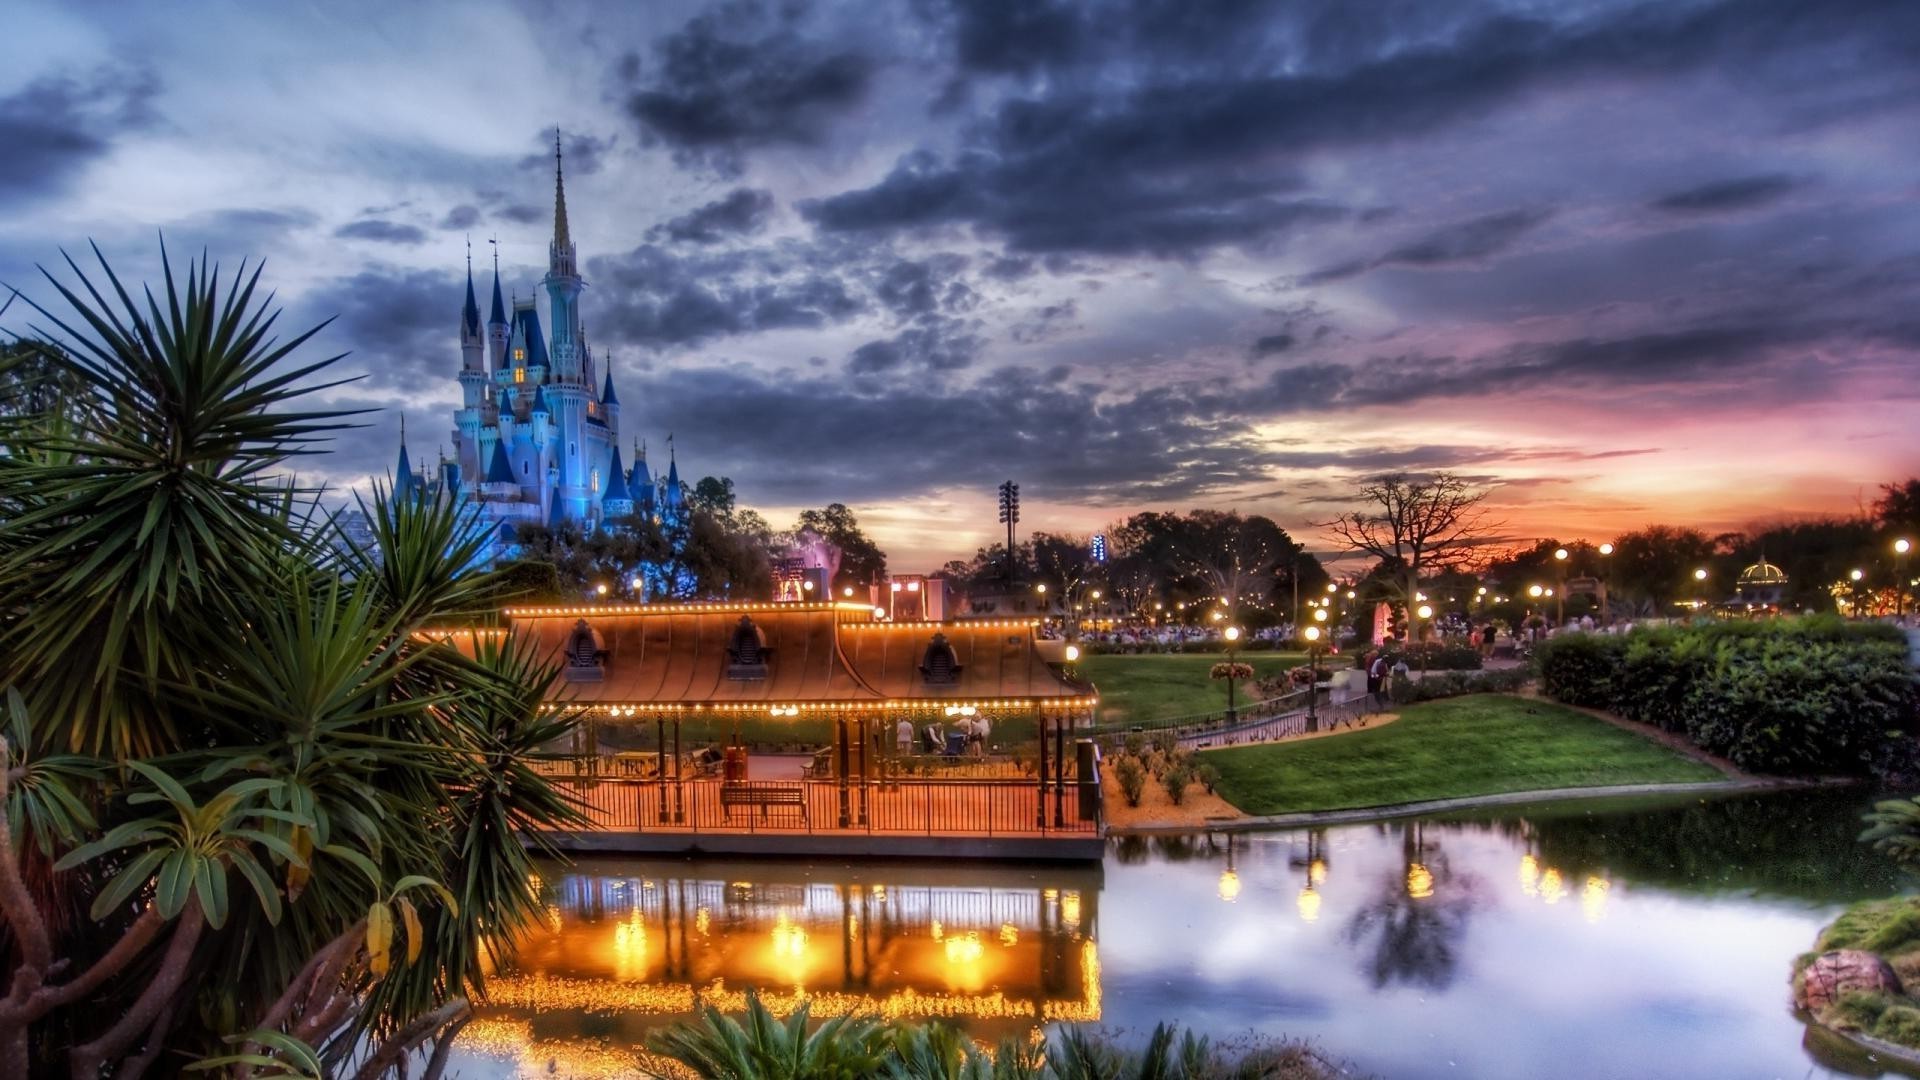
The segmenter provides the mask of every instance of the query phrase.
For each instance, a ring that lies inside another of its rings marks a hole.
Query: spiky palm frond
[[[291,455],[310,452],[344,426],[345,411],[286,411],[287,403],[330,384],[308,384],[332,359],[294,366],[283,363],[319,326],[281,344],[268,337],[277,316],[256,293],[260,267],[227,284],[203,257],[179,283],[163,251],[164,301],[148,291],[137,301],[95,248],[110,301],[70,257],[75,288],[42,271],[72,312],[66,320],[28,299],[53,330],[35,330],[62,348],[60,362],[88,381],[98,404],[68,430],[29,432],[14,439],[23,460],[0,459],[0,672],[0,680],[19,684],[35,712],[71,728],[71,747],[120,756],[165,752],[178,737],[165,715],[141,714],[127,679],[154,679],[191,670],[193,643],[183,640],[169,617],[185,602],[208,603],[230,587],[259,579],[280,548],[301,542],[284,512],[288,484],[270,472]]]

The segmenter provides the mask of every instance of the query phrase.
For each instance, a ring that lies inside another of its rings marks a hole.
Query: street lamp
[[[1309,703],[1306,729],[1308,733],[1317,732],[1317,698],[1318,694],[1317,671],[1318,644],[1322,635],[1322,629],[1316,625],[1308,625],[1303,632],[1308,643]]]
[[[1566,568],[1570,553],[1566,547],[1559,547],[1553,553],[1556,564],[1559,587],[1557,591],[1556,604],[1556,627],[1565,623],[1564,611]]]
[[[608,594],[609,588],[607,584],[603,582],[596,585],[596,591],[599,596],[604,597]]]
[[[1904,600],[1909,584],[1905,568],[1906,557],[1912,547],[1910,541],[1905,537],[1894,540],[1892,547],[1895,553],[1896,571],[1896,619],[1904,619]]]
[[[1223,635],[1227,643],[1227,682],[1228,696],[1227,721],[1230,726],[1237,718],[1235,694],[1235,682],[1233,668],[1235,660],[1235,648],[1241,632],[1237,626],[1229,626],[1224,630]]]
[[[1705,592],[1705,583],[1708,577],[1708,570],[1703,567],[1695,569],[1693,576],[1699,586],[1699,598],[1696,606],[1703,609],[1706,605]]]

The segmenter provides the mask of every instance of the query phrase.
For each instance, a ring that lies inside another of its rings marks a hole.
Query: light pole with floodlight
[[[1318,694],[1317,671],[1317,661],[1322,630],[1318,625],[1308,625],[1303,632],[1308,644],[1309,674],[1309,700],[1306,730],[1309,734],[1317,732],[1317,698]]]
[[[1566,571],[1567,563],[1570,556],[1569,550],[1564,547],[1558,547],[1553,554],[1556,565],[1558,586],[1556,590],[1556,626],[1564,625],[1565,619],[1564,610]]]
[[[1236,626],[1227,626],[1223,632],[1223,636],[1227,644],[1227,686],[1228,692],[1227,721],[1230,726],[1237,718],[1234,670],[1236,644],[1240,636],[1240,629]]]
[[[1911,548],[1911,542],[1905,537],[1896,539],[1893,543],[1896,568],[1896,619],[1904,619],[1904,602],[1909,583],[1905,567],[1907,556]]]

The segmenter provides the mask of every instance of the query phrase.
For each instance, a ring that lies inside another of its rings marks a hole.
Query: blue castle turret
[[[414,492],[430,486],[475,507],[497,540],[492,557],[511,555],[514,530],[523,525],[604,528],[610,520],[638,516],[680,529],[689,515],[676,463],[663,478],[655,478],[637,446],[630,471],[618,448],[623,408],[604,349],[590,348],[580,306],[585,284],[565,190],[563,149],[556,136],[553,216],[546,271],[534,292],[508,293],[501,276],[499,242],[493,243],[493,276],[484,315],[469,249],[458,317],[460,407],[454,411],[453,450],[435,477],[415,474],[403,447],[394,490]],[[660,575],[657,588],[678,595],[682,587]]]

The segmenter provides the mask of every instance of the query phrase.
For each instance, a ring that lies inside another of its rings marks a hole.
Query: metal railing
[[[1169,734],[1182,739],[1249,725],[1253,721],[1264,721],[1305,707],[1309,691],[1303,689],[1239,706],[1230,714],[1224,709],[1149,720],[1099,725],[1079,733],[1084,737],[1093,738],[1108,750],[1119,748],[1127,734]]]
[[[1082,814],[1081,782],[1042,785],[1038,780],[935,780],[916,778],[839,782],[831,780],[755,781],[630,779],[621,777],[554,777],[555,786],[578,801],[593,831],[725,833],[841,833],[1000,836],[1099,832],[1100,794],[1097,775],[1088,779],[1090,813]]]

